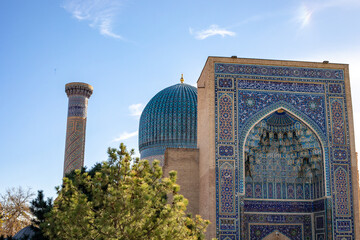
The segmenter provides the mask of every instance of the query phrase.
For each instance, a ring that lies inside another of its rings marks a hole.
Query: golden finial
[[[181,77],[180,82],[183,83],[184,81],[183,74],[181,74]]]
[[[284,111],[284,109],[280,109],[276,111],[279,113],[283,113]]]

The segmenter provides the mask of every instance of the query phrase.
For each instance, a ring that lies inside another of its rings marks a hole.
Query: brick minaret
[[[64,163],[64,175],[70,172],[75,169],[80,169],[84,164],[85,136],[86,128],[87,110],[88,100],[93,92],[93,87],[89,84],[78,82],[74,82],[66,84],[65,91],[69,99],[68,108],[67,128],[66,137],[66,141]]]

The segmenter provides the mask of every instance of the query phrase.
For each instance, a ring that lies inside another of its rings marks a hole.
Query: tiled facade
[[[349,99],[346,95],[345,74],[344,69],[309,67],[300,67],[216,62],[215,58],[213,65],[212,76],[208,77],[209,81],[213,81],[214,90],[215,172],[216,235],[218,239],[262,239],[276,230],[290,239],[355,239],[353,184],[352,180],[351,161],[348,103]],[[269,126],[269,119],[277,112],[285,112],[293,122],[287,125],[287,120],[282,119],[283,129]],[[285,142],[284,132],[290,143],[280,151],[270,152],[261,141],[276,142],[279,148],[279,142]],[[293,132],[298,139],[296,143],[299,150],[295,151],[295,145],[291,139]]]
[[[215,237],[220,240],[271,239],[275,236],[294,240],[307,239],[322,240],[329,239],[342,240],[359,238],[359,219],[357,165],[355,154],[348,66],[343,64],[333,64],[252,59],[223,58],[209,57],[199,79],[197,91],[182,84],[172,86],[158,93],[148,104],[141,117],[139,132],[139,146],[142,158],[160,159],[167,170],[179,169],[179,181],[185,181],[183,191],[191,197],[190,208],[199,210],[200,215],[212,222],[208,228],[207,239]],[[199,150],[194,159],[185,158],[181,149],[192,152],[197,146]],[[194,165],[182,166],[183,159]],[[168,151],[168,155],[164,157],[164,153],[167,148],[177,148]],[[189,178],[197,187],[192,188]],[[198,167],[198,176],[193,170]]]

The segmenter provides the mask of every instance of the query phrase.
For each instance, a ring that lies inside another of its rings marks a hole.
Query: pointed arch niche
[[[239,149],[241,153],[239,157],[239,170],[238,168],[240,197],[243,201],[240,220],[244,231],[244,235],[252,239],[257,234],[263,238],[275,230],[291,239],[317,239],[321,237],[330,236],[327,226],[331,225],[331,213],[326,210],[330,193],[328,144],[326,135],[316,123],[308,116],[287,102],[280,101],[254,114],[243,126],[239,132]]]
[[[245,185],[244,183],[245,199],[304,200],[314,200],[319,199],[325,196],[326,191],[325,187],[324,156],[323,148],[320,140],[316,133],[305,123],[284,108],[279,108],[264,117],[252,127],[248,133],[244,143],[243,154]]]

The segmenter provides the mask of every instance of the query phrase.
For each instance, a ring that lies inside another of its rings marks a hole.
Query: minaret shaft
[[[68,108],[67,128],[66,135],[65,151],[64,162],[64,176],[72,171],[76,169],[81,169],[84,165],[85,136],[86,129],[87,111],[88,100],[93,92],[93,88],[90,84],[75,82],[66,84],[65,91],[69,99]]]

